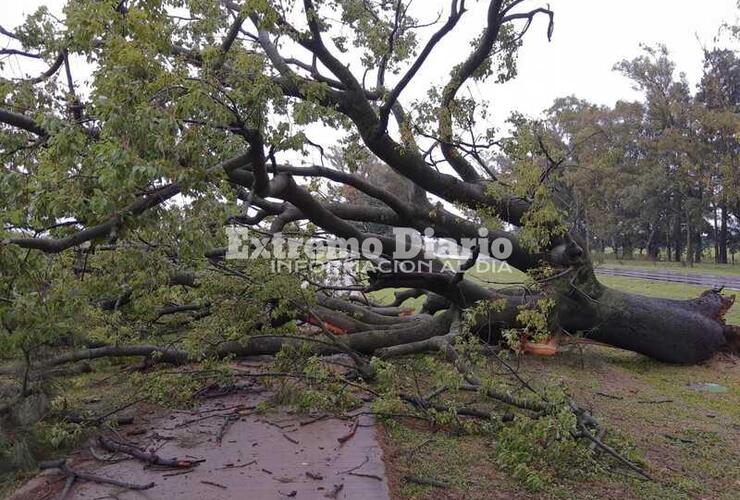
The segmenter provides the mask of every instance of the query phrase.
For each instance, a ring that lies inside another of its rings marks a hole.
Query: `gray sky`
[[[547,19],[543,16],[538,18],[527,35],[519,59],[519,76],[513,81],[503,85],[488,83],[474,86],[473,93],[493,101],[493,121],[500,125],[513,109],[535,116],[550,105],[555,98],[573,94],[597,103],[611,104],[620,99],[632,100],[640,98],[626,79],[611,70],[617,61],[639,55],[639,43],[662,43],[667,46],[680,71],[685,72],[693,88],[701,76],[702,45],[711,46],[721,24],[737,20],[736,0],[624,0],[548,0],[555,13],[555,30],[552,42],[548,43],[546,37]],[[469,40],[480,32],[487,2],[471,0],[469,10],[454,33],[437,47],[430,60],[405,98],[421,96],[428,83],[438,82],[448,74],[450,64],[457,62],[469,52]],[[24,16],[45,3],[53,13],[60,13],[64,0],[3,0],[0,9],[1,24],[10,29],[21,22]],[[450,0],[416,0],[415,13],[423,20],[431,20],[440,9],[446,15]],[[44,67],[15,59],[6,60],[5,75],[20,76],[26,72],[33,73]],[[529,0],[516,10],[546,5],[547,1]],[[431,30],[421,36],[428,36]]]
[[[639,55],[641,43],[666,45],[680,72],[684,72],[693,87],[701,77],[703,55],[702,45],[711,46],[721,24],[737,20],[738,12],[735,0],[706,0],[699,2],[688,0],[544,0],[539,2],[530,0],[516,9],[526,10],[549,4],[555,15],[555,28],[552,42],[546,41],[547,17],[539,16],[526,36],[519,57],[519,77],[503,85],[488,83],[476,87],[481,96],[493,98],[494,119],[498,124],[515,109],[530,115],[536,115],[551,104],[555,98],[573,94],[596,103],[612,104],[618,100],[634,100],[640,97],[628,80],[611,70],[616,62]],[[437,53],[437,61],[449,60],[459,61],[461,48],[466,54],[469,46],[458,38],[446,42]],[[466,16],[461,27],[476,35],[480,31],[486,2],[478,2]],[[449,2],[433,0],[435,4],[447,6]],[[436,70],[427,67],[427,74],[431,71],[439,72],[438,65]],[[721,45],[727,45],[726,36]]]

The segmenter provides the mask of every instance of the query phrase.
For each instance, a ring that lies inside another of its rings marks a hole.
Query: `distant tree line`
[[[643,257],[692,263],[711,258],[718,263],[730,263],[740,248],[740,68],[740,61],[735,51],[724,49],[705,50],[703,75],[697,89],[693,93],[683,74],[676,75],[676,69],[665,48],[645,47],[642,55],[632,60],[619,62],[614,69],[629,78],[644,95],[642,102],[617,102],[613,107],[596,105],[575,97],[558,98],[542,120],[532,121],[520,116],[513,116],[514,137],[503,144],[507,155],[501,157],[503,174],[512,173],[523,160],[539,163],[543,172],[541,182],[553,184],[560,209],[566,214],[573,229],[596,251],[614,251],[619,258]]]

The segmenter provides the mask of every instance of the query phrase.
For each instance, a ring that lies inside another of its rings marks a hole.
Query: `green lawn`
[[[412,421],[405,424],[386,422],[382,433],[386,446],[386,462],[393,490],[399,497],[420,500],[440,498],[491,499],[516,498],[558,498],[567,499],[617,498],[685,499],[694,498],[734,499],[740,475],[737,465],[740,454],[735,423],[740,415],[739,371],[733,362],[721,358],[695,366],[664,364],[633,353],[596,346],[585,346],[580,350],[575,348],[550,358],[525,356],[510,362],[518,367],[518,375],[543,390],[555,382],[581,405],[588,408],[607,430],[605,441],[624,450],[657,480],[649,482],[642,481],[604,454],[595,454],[595,461],[604,468],[590,476],[578,469],[571,474],[559,474],[538,491],[531,491],[520,477],[504,470],[496,460],[500,438],[484,434],[456,434],[452,432],[430,432],[428,428]],[[405,475],[442,480],[449,486],[443,491],[402,481]],[[510,383],[493,357],[482,370],[483,375],[503,384]],[[467,406],[502,413],[508,407],[480,398]],[[415,383],[424,395],[435,387],[422,371],[420,377],[406,385],[413,392]],[[721,393],[700,392],[691,387],[702,382],[718,383],[727,389]],[[533,459],[536,448],[521,445],[519,451],[522,462]],[[418,373],[418,358],[409,358],[402,374]],[[457,395],[443,394],[439,401],[457,401]],[[533,470],[538,473],[548,468],[541,466]],[[581,466],[585,469],[591,464],[585,461]]]
[[[707,262],[697,263],[690,267],[684,263],[678,262],[669,262],[663,261],[657,262],[642,260],[616,260],[608,259],[603,261],[603,265],[614,266],[619,266],[661,270],[667,270],[676,272],[702,274],[725,275],[731,275],[735,276],[740,275],[740,263],[734,264],[718,264],[711,262]]]

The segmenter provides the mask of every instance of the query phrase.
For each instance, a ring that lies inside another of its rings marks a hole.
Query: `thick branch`
[[[0,109],[0,122],[32,133],[40,137],[44,138],[48,136],[47,131],[35,123],[35,121],[31,118],[19,113],[4,109]]]
[[[77,232],[67,237],[59,239],[45,238],[11,238],[3,242],[26,248],[40,250],[47,253],[57,253],[91,240],[109,235],[115,229],[122,226],[126,217],[140,215],[146,211],[163,203],[181,192],[180,184],[171,184],[151,194],[143,197],[126,207],[103,223]]]
[[[485,61],[489,57],[499,33],[501,22],[500,11],[504,0],[491,0],[487,16],[487,25],[477,46],[467,59],[453,72],[451,79],[444,89],[440,106],[439,128],[440,148],[445,158],[459,175],[466,181],[477,182],[480,178],[474,167],[461,155],[453,145],[452,105],[456,94],[460,88],[475,72]]]

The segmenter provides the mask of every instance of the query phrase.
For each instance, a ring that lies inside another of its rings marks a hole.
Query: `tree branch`
[[[459,20],[465,12],[464,4],[466,0],[460,0],[459,9],[457,6],[457,0],[452,0],[451,12],[447,22],[430,39],[412,65],[392,90],[383,104],[380,109],[379,116],[379,122],[377,126],[377,134],[385,132],[387,125],[391,109],[405,88],[423,65],[434,48],[456,25]]]
[[[36,124],[34,120],[31,118],[19,113],[4,109],[0,109],[0,122],[18,128],[25,130],[43,138],[49,137],[47,131],[42,127]]]

